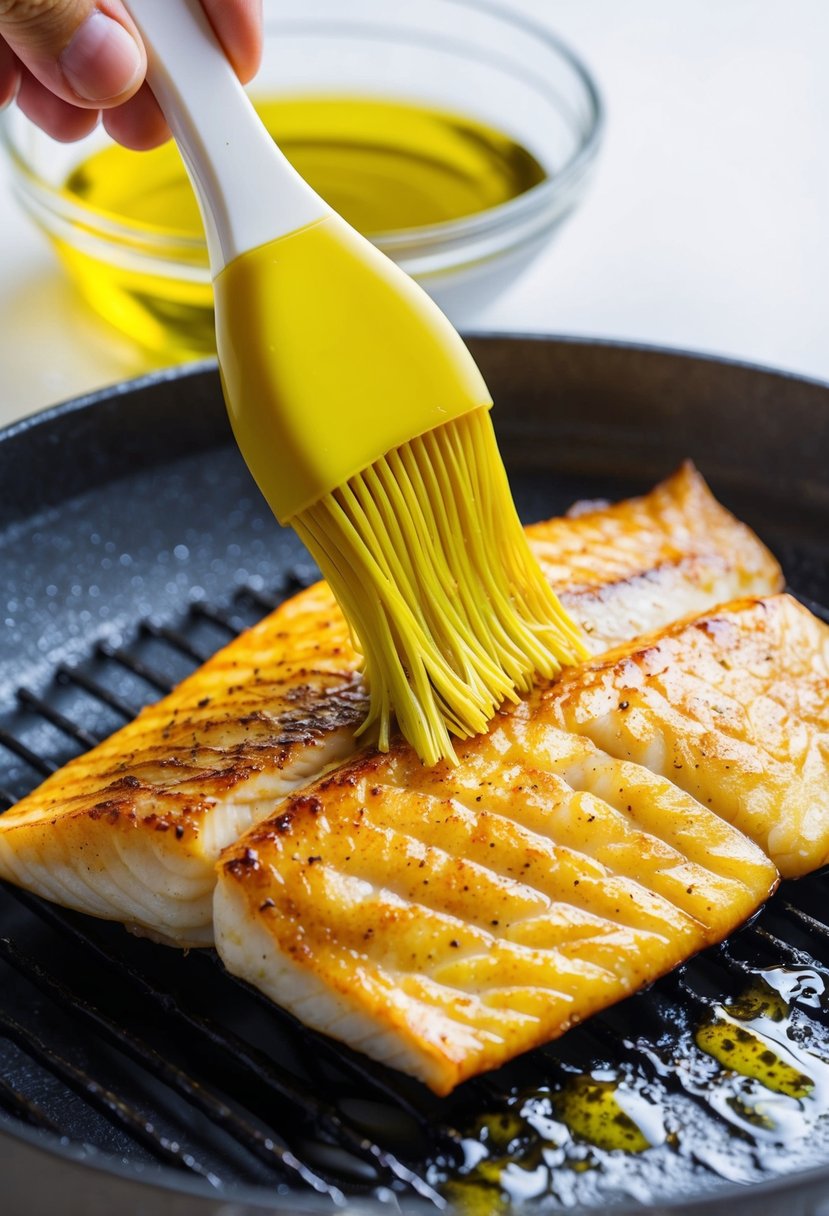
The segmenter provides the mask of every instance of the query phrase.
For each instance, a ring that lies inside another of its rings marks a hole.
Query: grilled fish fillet
[[[187,946],[211,944],[214,864],[222,849],[272,810],[279,799],[355,751],[354,729],[365,715],[366,703],[346,625],[327,587],[321,583],[293,598],[212,658],[168,696],[92,751],[66,765],[0,819],[0,875],[49,899],[99,917],[118,920],[161,941]],[[766,594],[781,586],[780,567],[756,537],[717,503],[694,468],[688,465],[644,497],[530,527],[531,542],[560,598],[587,630],[595,653],[686,614],[744,594]]]
[[[501,714],[488,734],[458,746],[459,767],[424,769],[409,748],[398,744],[386,755],[364,753],[287,801],[222,856],[215,902],[216,944],[226,966],[313,1027],[426,1082],[438,1094],[566,1031],[569,1027],[653,980],[699,949],[724,937],[757,908],[776,886],[777,872],[757,846],[668,781],[633,763],[613,759],[591,743],[556,727],[550,702],[536,693],[514,711]]]
[[[798,877],[829,862],[829,628],[789,595],[740,602],[671,627],[662,635],[623,648],[569,673],[543,694],[562,726],[587,736],[613,756],[636,761],[665,776],[740,829],[769,855],[784,877]]]
[[[780,591],[785,583],[779,566],[755,535],[719,504],[694,466],[687,461],[678,472],[644,496],[588,511],[579,503],[565,516],[529,526],[527,532],[536,557],[570,613],[585,628],[593,654],[600,654],[624,641],[658,629],[682,617],[743,596],[761,596]]]

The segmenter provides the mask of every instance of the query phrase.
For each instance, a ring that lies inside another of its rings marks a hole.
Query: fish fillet
[[[217,654],[166,697],[96,748],[66,765],[0,818],[0,876],[61,904],[98,916],[122,921],[136,931],[179,946],[211,943],[214,864],[222,849],[272,810],[277,801],[355,751],[354,730],[365,714],[366,701],[346,625],[326,585],[320,584],[293,598]],[[766,594],[781,587],[780,567],[756,537],[716,502],[697,471],[689,464],[646,496],[530,527],[530,540],[553,586],[588,634],[595,653],[696,610],[745,594]]]
[[[829,862],[829,628],[789,595],[747,600],[670,627],[663,635],[622,648],[567,674],[544,694],[563,727],[585,735],[613,756],[637,762],[665,776],[740,829],[768,853],[784,877],[799,877]]]
[[[644,496],[586,511],[580,503],[565,516],[529,526],[526,530],[536,557],[570,613],[585,628],[593,654],[599,654],[623,642],[658,629],[682,617],[743,596],[763,596],[782,590],[783,580],[779,566],[755,535],[719,504],[694,466],[687,461],[678,472]]]
[[[535,693],[515,710],[500,714],[488,734],[458,746],[459,767],[425,769],[408,747],[396,744],[388,754],[364,753],[291,798],[222,856],[214,910],[217,948],[226,966],[313,1027],[428,1083],[438,1094],[566,1031],[569,1027],[653,980],[698,950],[723,938],[755,910],[777,885],[776,870],[756,845],[666,779],[630,762],[613,759],[590,742],[556,727],[549,702]]]

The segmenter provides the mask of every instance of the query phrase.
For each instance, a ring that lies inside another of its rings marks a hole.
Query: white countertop
[[[828,380],[829,212],[829,4],[817,0],[624,0],[501,0],[553,28],[582,55],[599,80],[608,113],[605,141],[590,194],[550,247],[521,280],[477,317],[478,329],[547,332],[631,339],[734,356]],[[150,360],[96,320],[67,283],[45,240],[16,208],[0,165],[0,422],[10,421],[60,400],[150,369]]]

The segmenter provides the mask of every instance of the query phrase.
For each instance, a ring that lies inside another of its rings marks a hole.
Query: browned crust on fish
[[[658,977],[704,946],[720,940],[752,913],[777,885],[776,870],[754,845],[670,783],[633,764],[612,760],[587,741],[557,728],[549,704],[537,693],[513,710],[498,715],[488,734],[458,746],[459,766],[425,769],[407,747],[395,744],[387,755],[363,754],[283,803],[277,813],[223,853],[216,899],[217,946],[227,965],[314,1027],[417,1076],[443,1095],[463,1080],[564,1033],[569,1027]]]
[[[171,693],[90,752],[70,762],[0,818],[0,875],[58,900],[101,915],[131,919],[120,908],[115,889],[110,913],[91,889],[76,901],[48,870],[71,866],[82,848],[102,859],[90,882],[100,884],[105,864],[122,865],[140,835],[151,838],[153,855],[202,874],[202,925],[195,937],[189,920],[186,937],[172,923],[166,931],[146,918],[138,926],[186,944],[209,941],[210,919],[206,898],[213,884],[212,863],[235,829],[232,816],[224,827],[215,813],[229,803],[240,804],[238,831],[268,813],[279,796],[355,750],[353,735],[366,713],[366,698],[348,628],[326,585],[321,583],[292,598],[205,663]],[[751,590],[767,591],[779,585],[780,569],[758,540],[716,502],[697,471],[688,464],[649,494],[602,510],[588,510],[571,519],[546,521],[528,529],[532,545],[564,602],[589,632],[594,651],[692,610],[731,596],[747,582]],[[122,844],[106,839],[120,833]]]

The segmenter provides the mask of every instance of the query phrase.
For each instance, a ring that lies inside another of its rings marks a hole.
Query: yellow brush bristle
[[[361,731],[372,731],[382,751],[388,748],[391,716],[425,763],[455,759],[450,735],[463,738],[482,732],[500,704],[531,688],[535,674],[550,678],[564,666],[588,656],[580,634],[542,575],[517,516],[488,410],[481,407],[394,450],[291,521],[319,564],[345,614],[363,657],[371,708]]]

